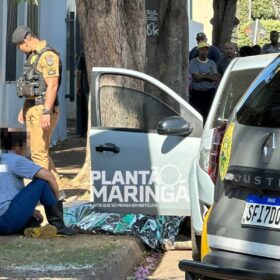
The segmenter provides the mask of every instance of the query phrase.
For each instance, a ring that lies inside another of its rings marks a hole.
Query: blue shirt
[[[216,63],[208,58],[205,62],[201,62],[197,57],[193,59],[192,59],[189,66],[189,70],[190,74],[217,74],[217,70]],[[198,82],[193,79],[192,78],[191,87],[193,89],[199,91],[206,91],[213,88],[216,88],[216,82],[212,81],[202,81]]]
[[[3,215],[8,208],[13,198],[24,188],[24,184],[23,180],[24,178],[29,179],[33,179],[34,175],[42,168],[37,165],[30,160],[26,158],[16,154],[12,153],[0,153],[0,216]]]

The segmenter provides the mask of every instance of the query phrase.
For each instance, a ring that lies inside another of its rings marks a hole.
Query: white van
[[[218,88],[203,131],[200,148],[194,160],[190,174],[190,193],[191,211],[192,231],[193,259],[200,260],[200,242],[202,230],[203,219],[204,215],[212,203],[214,195],[214,183],[216,180],[220,147],[227,121],[235,106],[246,90],[265,67],[271,63],[277,56],[277,54],[262,55],[235,58],[230,64],[226,70]]]

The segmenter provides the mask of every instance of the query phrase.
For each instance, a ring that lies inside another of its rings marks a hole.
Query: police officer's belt
[[[26,99],[26,101],[29,106],[42,105],[44,104],[44,100],[43,96],[40,96],[40,97],[33,99]]]

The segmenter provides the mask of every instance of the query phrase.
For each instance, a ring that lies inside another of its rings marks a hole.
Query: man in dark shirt
[[[263,48],[262,52],[265,54],[272,53],[279,53],[280,51],[280,43],[278,42],[279,38],[279,32],[274,30],[270,32],[270,37],[271,43],[267,44],[264,45]]]
[[[212,60],[216,63],[221,59],[221,55],[219,50],[218,48],[214,46],[210,46],[208,52],[208,58]],[[201,42],[207,43],[207,38],[205,33],[201,32],[199,32],[196,37],[197,43],[198,46]],[[197,46],[190,51],[189,58],[190,62],[193,58],[198,57],[199,53],[199,50]]]
[[[217,65],[217,69],[219,74],[223,75],[226,69],[232,60],[236,57],[237,47],[235,43],[231,42],[227,42],[225,45],[225,57],[220,60]]]

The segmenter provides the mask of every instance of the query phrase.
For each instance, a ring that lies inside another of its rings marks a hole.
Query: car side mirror
[[[191,134],[194,128],[190,126],[192,125],[184,119],[178,116],[171,116],[173,117],[168,117],[163,119],[158,123],[157,130],[158,134],[163,135],[183,136],[185,137]]]

